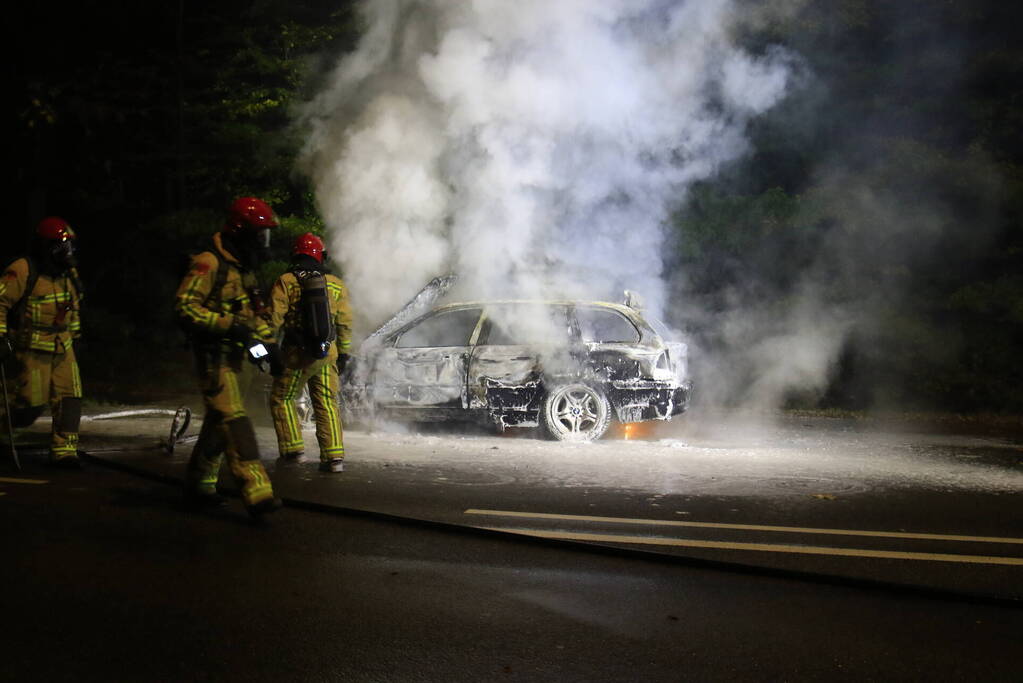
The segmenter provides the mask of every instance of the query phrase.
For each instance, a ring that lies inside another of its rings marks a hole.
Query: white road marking
[[[47,484],[50,482],[47,480],[43,480],[19,478],[0,477],[0,483],[25,484]]]
[[[685,547],[769,552],[784,553],[910,560],[919,560],[976,564],[989,564],[1023,566],[1023,558],[891,551],[769,544],[704,541],[635,536],[549,531],[492,527],[477,527],[483,529],[536,537],[570,540]]]
[[[837,529],[700,522],[591,516],[478,509],[466,509],[465,514],[519,518],[593,522],[698,528],[795,533],[908,539],[1011,544],[1023,544],[1023,539],[1006,537],[972,536],[960,535]]]

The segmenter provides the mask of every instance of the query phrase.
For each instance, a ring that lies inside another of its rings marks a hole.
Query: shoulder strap
[[[77,296],[77,299],[80,303],[85,297],[85,291],[79,274],[76,267],[73,267],[68,270],[68,276],[75,288]]]
[[[38,272],[31,257],[18,257],[26,260],[28,272],[25,287],[19,300],[8,310],[8,326],[11,330],[19,328],[27,305],[27,301],[33,290],[38,280]]]
[[[225,263],[215,246],[211,244],[210,248],[206,250],[213,254],[216,260],[216,270],[213,285],[209,293],[202,303],[205,308],[211,301],[218,300],[220,293],[226,282],[228,275],[228,268],[224,267]]]
[[[31,257],[26,257],[26,260],[28,268],[28,276],[26,280],[26,285],[25,290],[19,304],[20,305],[24,306],[32,292],[38,280],[38,271]]]

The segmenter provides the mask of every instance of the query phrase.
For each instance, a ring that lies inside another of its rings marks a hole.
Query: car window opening
[[[500,306],[488,310],[488,317],[490,321],[490,328],[487,344],[492,345],[509,345],[554,344],[568,342],[571,332],[567,306],[524,306]]]
[[[640,333],[632,323],[616,311],[590,308],[576,308],[576,315],[579,322],[581,337],[584,342],[607,343],[635,343],[640,341]]]
[[[395,345],[398,348],[447,347],[467,346],[480,316],[481,309],[462,309],[450,311],[444,311],[423,320],[401,334]]]

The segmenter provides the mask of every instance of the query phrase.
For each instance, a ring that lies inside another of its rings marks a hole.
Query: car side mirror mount
[[[630,290],[625,290],[623,304],[637,311],[642,311],[645,306],[643,299],[638,293]]]

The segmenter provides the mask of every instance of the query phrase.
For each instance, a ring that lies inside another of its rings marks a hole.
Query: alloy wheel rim
[[[598,394],[591,388],[579,385],[575,385],[558,390],[552,398],[549,404],[548,414],[551,422],[561,433],[582,436],[594,431],[600,423],[603,416],[603,407]]]

